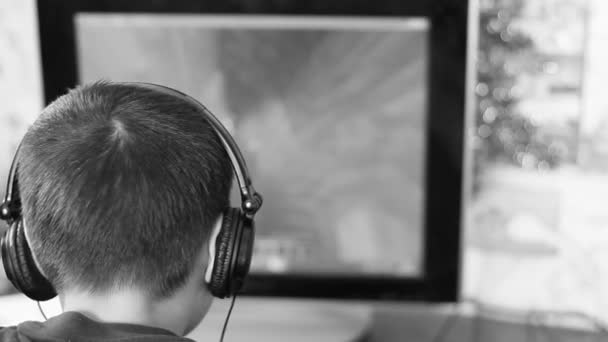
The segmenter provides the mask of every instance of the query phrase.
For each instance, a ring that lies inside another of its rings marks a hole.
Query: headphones
[[[262,196],[255,191],[244,159],[236,143],[227,130],[215,116],[197,100],[175,89],[151,83],[128,82],[115,84],[127,85],[150,89],[179,98],[191,104],[201,111],[220,139],[230,159],[240,189],[241,201],[241,208],[229,207],[223,213],[223,222],[213,245],[213,238],[209,246],[214,258],[212,269],[206,278],[207,287],[215,297],[222,298],[233,296],[241,289],[249,270],[252,258],[254,239],[254,216],[263,203]],[[1,256],[7,277],[17,289],[31,299],[38,301],[46,301],[56,296],[56,292],[52,285],[37,267],[25,236],[18,185],[17,162],[20,144],[12,161],[4,200],[0,206],[0,218],[8,223],[9,227],[0,241]]]

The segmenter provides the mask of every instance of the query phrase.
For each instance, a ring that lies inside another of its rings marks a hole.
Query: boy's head
[[[27,236],[37,263],[60,295],[67,292],[88,293],[92,295],[127,289],[134,289],[158,301],[170,298],[187,284],[205,254],[203,250],[222,212],[228,205],[232,179],[230,160],[219,138],[203,114],[195,107],[182,99],[150,89],[131,85],[100,82],[78,88],[59,98],[46,108],[24,138],[19,154],[19,187]]]

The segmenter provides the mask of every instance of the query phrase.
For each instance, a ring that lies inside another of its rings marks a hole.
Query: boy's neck
[[[139,291],[125,290],[103,294],[93,294],[86,292],[72,292],[60,295],[60,299],[63,311],[75,311],[80,313],[95,321],[110,323],[122,323],[142,325],[160,328],[171,331],[177,335],[183,335],[186,329],[184,321],[167,311],[167,303],[151,300],[150,297],[145,295]]]

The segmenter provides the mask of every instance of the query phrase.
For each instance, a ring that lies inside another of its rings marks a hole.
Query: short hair
[[[121,287],[138,286],[154,297],[168,297],[184,284],[190,275],[195,261],[215,222],[228,205],[233,175],[230,160],[217,134],[199,109],[181,98],[139,86],[106,82],[98,82],[79,87],[60,97],[48,106],[25,135],[18,158],[19,189],[23,206],[23,214],[34,253],[44,273],[59,292],[74,286],[92,293]]]

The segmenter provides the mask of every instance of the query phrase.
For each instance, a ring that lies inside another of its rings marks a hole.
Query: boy
[[[25,135],[18,156],[18,173],[24,232],[37,266],[57,291],[64,313],[43,322],[27,322],[0,330],[0,341],[30,340],[35,341],[189,341],[182,337],[199,324],[211,305],[212,297],[205,283],[205,271],[214,264],[209,254],[211,236],[221,228],[222,213],[229,203],[232,175],[230,160],[219,138],[202,113],[186,100],[150,88],[129,84],[99,82],[74,89],[48,106]]]

